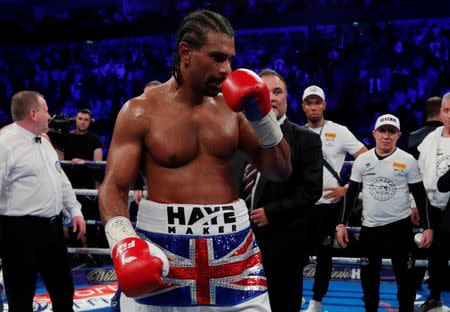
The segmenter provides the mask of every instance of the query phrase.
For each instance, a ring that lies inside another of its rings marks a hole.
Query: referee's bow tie
[[[34,139],[35,143],[41,143],[41,137],[40,136],[36,136]]]

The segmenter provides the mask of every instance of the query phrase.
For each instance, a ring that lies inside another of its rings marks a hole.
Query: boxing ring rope
[[[110,255],[110,250],[107,248],[98,248],[76,247],[68,247],[68,253],[82,254],[105,255]],[[63,160],[65,161],[60,161],[61,165],[74,166],[83,166],[91,168],[101,168],[106,165],[106,161],[82,161],[78,163],[74,163]],[[333,257],[333,264],[342,265],[360,265],[361,260],[360,258],[342,257]],[[75,195],[88,196],[98,196],[98,190],[94,189],[74,189]],[[420,259],[415,259],[415,267],[428,267],[428,261]],[[86,225],[103,225],[102,221],[92,220],[86,220]],[[361,227],[347,227],[348,233],[359,233]],[[391,267],[392,263],[390,259],[382,259],[382,267]],[[316,263],[316,257],[314,256],[309,258],[312,263]],[[134,192],[130,190],[127,197],[132,198]],[[414,229],[414,233],[419,233],[423,231],[423,229]],[[144,191],[144,197],[147,197],[147,191]],[[351,166],[352,161],[345,161]]]
[[[84,166],[101,167],[105,166],[107,162],[105,161],[84,160],[82,160],[79,162],[73,163],[72,161],[68,160],[61,160],[58,162],[62,165],[80,166]],[[344,165],[350,166],[352,165],[354,161],[344,161]]]
[[[111,253],[109,249],[107,248],[99,248],[77,247],[67,247],[68,253],[77,254],[82,254],[101,255],[111,255]]]
[[[74,189],[74,191],[76,195],[89,196],[98,196],[98,190],[94,189]],[[128,197],[133,197],[133,192],[131,189],[128,194]],[[147,191],[143,191],[144,197],[147,197]]]
[[[58,162],[62,165],[71,166],[81,166],[93,168],[102,168],[106,165],[106,161],[102,161],[86,160],[82,160],[79,162],[73,163],[72,161],[66,160],[61,160]]]
[[[110,250],[106,248],[83,248],[69,247],[68,250],[69,253],[83,254],[106,255],[111,255]],[[361,258],[341,257],[332,257],[333,265],[345,265],[360,266]],[[415,267],[428,267],[428,260],[416,259],[415,262]],[[382,259],[382,267],[392,267],[392,263],[390,259]],[[310,259],[311,263],[316,263],[316,256],[312,256]],[[450,265],[450,260],[448,264]]]

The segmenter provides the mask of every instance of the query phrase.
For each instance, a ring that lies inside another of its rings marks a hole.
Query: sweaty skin
[[[265,149],[259,146],[254,130],[242,113],[235,113],[228,107],[222,95],[218,93],[222,81],[231,71],[230,60],[234,55],[234,39],[218,33],[209,32],[207,44],[197,50],[181,45],[180,50],[184,83],[180,88],[173,77],[169,81],[147,91],[142,95],[127,102],[122,109],[117,118],[107,162],[105,178],[99,193],[99,206],[104,223],[114,216],[128,216],[128,188],[135,180],[142,165],[146,168],[146,180],[149,192],[149,199],[158,202],[196,204],[216,204],[233,202],[239,198],[231,161],[233,155],[239,148],[270,179],[279,181],[288,177],[290,173],[290,150],[284,138],[277,146]]]

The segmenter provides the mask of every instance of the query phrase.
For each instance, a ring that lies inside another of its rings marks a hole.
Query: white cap
[[[310,85],[312,86],[307,87],[304,91],[302,99],[304,101],[308,96],[312,95],[316,95],[320,97],[321,99],[325,101],[325,95],[323,89],[315,85]]]
[[[390,114],[386,114],[381,116],[376,120],[375,126],[375,130],[382,126],[386,125],[390,125],[396,127],[400,132],[400,123],[399,119],[395,116]]]

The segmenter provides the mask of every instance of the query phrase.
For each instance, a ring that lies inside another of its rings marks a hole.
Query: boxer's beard
[[[221,93],[221,85],[223,81],[223,79],[212,79],[207,83],[206,88],[206,92],[205,92],[207,96],[213,97],[217,96],[220,91]]]

